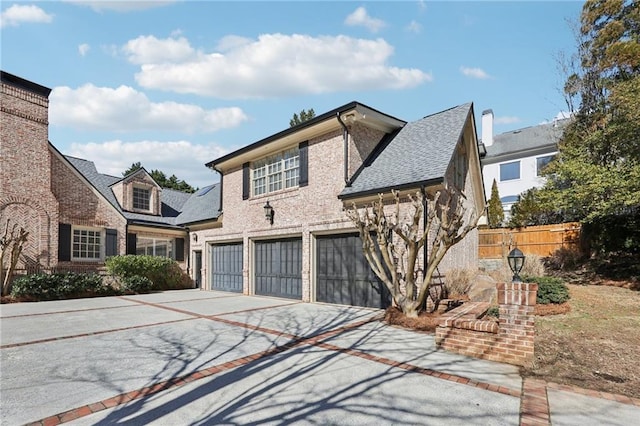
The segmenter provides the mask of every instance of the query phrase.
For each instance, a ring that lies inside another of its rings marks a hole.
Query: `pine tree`
[[[491,228],[496,228],[501,227],[504,220],[504,213],[502,203],[500,199],[497,183],[495,179],[494,179],[492,184],[491,197],[489,201],[488,208],[488,223]]]

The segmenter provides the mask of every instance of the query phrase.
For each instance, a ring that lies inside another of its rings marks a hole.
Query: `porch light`
[[[264,206],[264,210],[266,219],[270,224],[273,224],[274,213],[274,209],[273,208],[269,203],[269,201],[268,200]]]
[[[514,275],[513,274],[512,282],[522,282],[521,278],[520,278],[519,274],[523,267],[525,261],[525,257],[522,251],[521,251],[516,247],[508,254],[507,258],[509,266]]]

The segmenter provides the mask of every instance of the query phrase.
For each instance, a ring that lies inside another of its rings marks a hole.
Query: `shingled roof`
[[[389,135],[364,163],[360,170],[356,173],[351,185],[346,187],[338,197],[345,198],[383,192],[393,189],[402,189],[424,184],[430,184],[443,180],[455,148],[462,135],[466,121],[473,112],[473,103],[466,103],[407,124],[395,134]]]
[[[113,184],[121,180],[121,178],[99,173],[92,161],[69,156],[63,157],[81,174],[86,178],[93,187],[129,221],[135,223],[166,226],[171,227],[181,227],[190,223],[215,219],[220,215],[219,206],[219,183],[201,189],[195,193],[191,194],[167,188],[163,188],[161,192],[161,215],[159,216],[128,212],[123,210],[117,200],[111,188]]]
[[[557,145],[561,138],[564,130],[572,119],[568,118],[538,125],[528,127],[499,134],[494,136],[493,145],[485,147],[487,153],[483,161],[485,164],[504,160],[508,157],[515,156],[520,157],[530,151],[553,151],[557,150]]]

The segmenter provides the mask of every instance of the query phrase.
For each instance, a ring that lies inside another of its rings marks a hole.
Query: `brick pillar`
[[[497,283],[497,299],[499,306],[499,341],[498,346],[504,354],[505,361],[524,366],[530,366],[534,359],[534,340],[535,336],[534,315],[538,285],[534,283]]]

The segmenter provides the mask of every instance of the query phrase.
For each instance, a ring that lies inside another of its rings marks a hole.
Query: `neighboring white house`
[[[482,129],[481,152],[483,145],[486,154],[481,160],[483,171],[483,178],[487,201],[490,197],[494,178],[496,180],[506,219],[509,217],[511,206],[517,201],[520,194],[533,187],[541,187],[544,183],[544,178],[540,176],[540,172],[553,158],[557,152],[557,145],[562,135],[563,130],[571,119],[556,120],[552,122],[524,128],[507,132],[493,136],[493,111],[489,109],[482,112]]]

